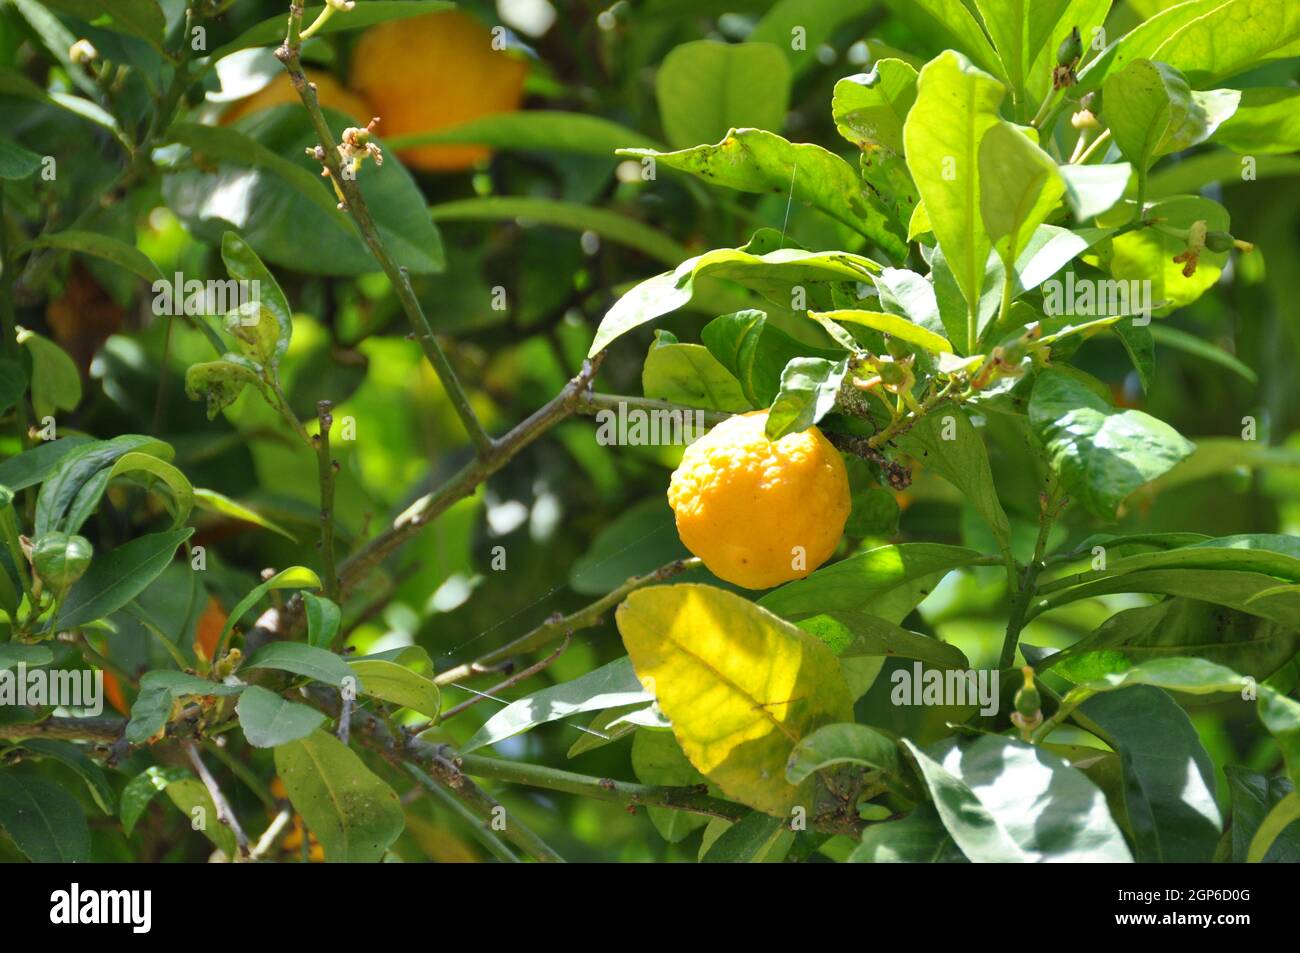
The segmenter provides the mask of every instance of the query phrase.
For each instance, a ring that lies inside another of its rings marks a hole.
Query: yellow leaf
[[[840,323],[854,323],[869,327],[921,347],[935,353],[952,353],[952,346],[947,339],[938,334],[897,315],[870,311],[850,309],[842,309],[828,312],[809,312],[810,316],[816,320],[828,319]]]
[[[852,701],[838,662],[829,648],[811,635],[735,594],[705,585],[683,584],[645,588],[631,593],[617,611],[617,623],[636,672],[671,721],[676,738],[690,762],[733,799],[773,815],[784,816],[799,801],[800,789],[785,780],[785,764],[796,742],[822,725],[852,720]]]

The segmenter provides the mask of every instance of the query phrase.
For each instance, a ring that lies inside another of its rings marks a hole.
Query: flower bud
[[[42,583],[57,599],[61,599],[75,582],[83,575],[90,563],[93,553],[93,546],[84,537],[58,532],[50,532],[41,537],[32,547],[31,560],[36,573]]]
[[[1057,66],[1071,67],[1078,61],[1082,54],[1082,44],[1079,30],[1077,25],[1059,46],[1057,56]]]

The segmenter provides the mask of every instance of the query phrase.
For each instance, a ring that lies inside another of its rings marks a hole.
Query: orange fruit
[[[130,706],[127,701],[118,678],[111,672],[103,669],[103,686],[105,695],[110,704],[120,713],[125,716],[129,716]]]
[[[749,589],[763,589],[806,576],[834,554],[852,506],[847,472],[839,452],[815,426],[770,441],[766,434],[768,411],[760,410],[728,418],[685,449],[680,464],[671,476],[668,497],[681,541],[716,577]]]
[[[209,660],[213,660],[221,634],[228,617],[215,597],[209,596],[206,607],[197,624],[195,634],[195,644],[201,648],[205,657]]]
[[[353,52],[349,85],[366,96],[375,116],[380,117],[379,135],[386,137],[441,130],[490,114],[514,111],[519,107],[528,64],[505,51],[493,49],[493,33],[475,18],[454,10],[376,25],[362,34]],[[455,171],[467,169],[491,156],[490,148],[477,145],[427,145],[402,150],[397,154],[407,166],[428,171]]]
[[[331,74],[318,70],[306,69],[306,76],[316,85],[318,100],[322,107],[334,109],[352,118],[363,126],[371,117],[370,108],[363,98],[345,89]],[[230,125],[243,116],[279,105],[300,103],[300,99],[287,74],[280,74],[270,83],[252,95],[237,101],[223,114],[220,121],[220,125]]]

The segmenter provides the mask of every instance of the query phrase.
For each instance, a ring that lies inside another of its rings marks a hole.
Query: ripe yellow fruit
[[[318,70],[306,69],[305,73],[310,81],[316,84],[317,97],[321,107],[334,109],[356,120],[359,124],[364,125],[372,116],[369,106],[362,97],[344,88],[331,74]],[[266,86],[252,95],[237,101],[220,118],[220,125],[229,125],[244,116],[282,104],[299,104],[301,100],[287,74],[279,74]]]
[[[681,541],[719,578],[750,589],[764,589],[807,575],[833,555],[851,509],[848,475],[839,453],[816,427],[771,442],[765,434],[768,411],[756,411],[730,418],[686,448],[680,465],[672,475],[668,495]]]
[[[453,10],[376,25],[363,33],[353,53],[349,86],[367,96],[375,115],[381,117],[380,134],[385,137],[441,130],[490,114],[517,110],[528,64],[505,51],[493,49],[491,32],[474,17]],[[407,166],[428,171],[457,171],[469,168],[491,155],[489,148],[476,145],[430,145],[401,150],[398,155]]]

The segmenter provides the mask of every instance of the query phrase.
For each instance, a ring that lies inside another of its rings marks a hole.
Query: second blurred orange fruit
[[[475,17],[456,11],[447,11],[375,25],[363,33],[353,50],[348,89],[324,72],[308,71],[322,105],[332,107],[364,123],[373,116],[380,117],[379,135],[383,138],[442,130],[488,115],[518,110],[528,67],[525,61],[493,46],[493,33]],[[462,171],[491,156],[489,147],[474,144],[422,145],[397,152],[408,167],[426,171]],[[222,118],[223,125],[254,111],[298,100],[287,76],[280,76],[266,88],[234,105]]]

